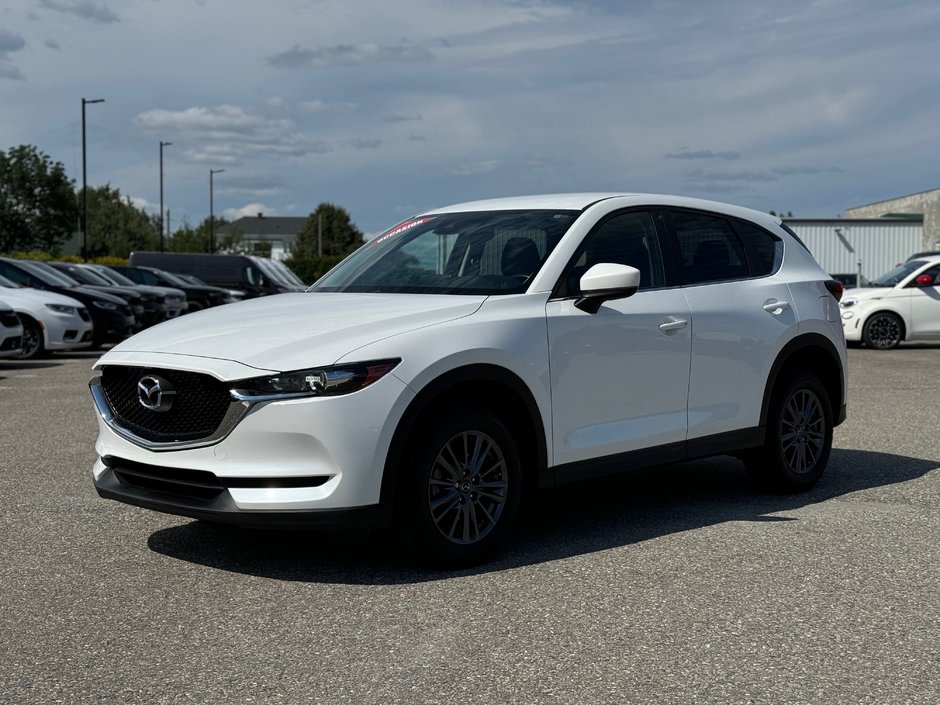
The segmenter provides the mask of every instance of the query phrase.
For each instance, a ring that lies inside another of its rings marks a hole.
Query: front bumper
[[[317,518],[322,512],[354,510],[355,516],[378,512],[386,457],[396,426],[414,393],[391,373],[366,389],[343,396],[303,398],[254,403],[242,414],[235,425],[215,440],[175,444],[150,444],[118,427],[97,394],[99,434],[96,446],[98,458],[93,471],[96,488],[102,496],[175,514],[243,524],[259,523],[330,523],[333,519]],[[197,477],[196,484],[212,488],[212,498],[195,496],[186,482],[179,484],[174,477]]]
[[[130,482],[102,463],[101,473],[94,481],[96,491],[101,497],[169,514],[248,527],[285,528],[366,528],[387,525],[391,517],[390,507],[379,505],[364,506],[345,509],[265,510],[240,508],[228,490],[223,489],[211,497],[191,496],[179,491],[167,491]]]
[[[852,309],[842,309],[840,310],[843,333],[846,341],[857,342],[862,340],[862,335],[864,315],[858,315],[862,312]]]

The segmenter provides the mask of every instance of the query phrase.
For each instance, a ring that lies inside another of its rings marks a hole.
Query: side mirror
[[[916,277],[914,282],[915,286],[920,287],[926,287],[934,285],[934,279],[931,275],[927,274],[923,274]]]
[[[581,296],[574,302],[576,307],[588,313],[593,314],[597,312],[602,303],[608,300],[626,298],[636,293],[640,284],[641,274],[639,270],[627,265],[608,263],[600,263],[591,267],[580,279]]]

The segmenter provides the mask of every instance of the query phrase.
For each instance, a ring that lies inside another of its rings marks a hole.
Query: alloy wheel
[[[795,473],[803,474],[812,471],[824,448],[826,429],[825,416],[821,401],[813,391],[804,388],[796,390],[786,402],[781,418],[781,427],[780,440],[784,463]]]
[[[430,474],[428,488],[428,500],[431,517],[437,529],[448,541],[458,544],[473,544],[487,536],[498,523],[506,505],[509,487],[507,462],[502,450],[492,437],[483,432],[468,430],[452,436],[444,445],[436,456]]]

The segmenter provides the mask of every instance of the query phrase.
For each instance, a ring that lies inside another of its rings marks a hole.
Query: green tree
[[[66,175],[64,166],[39,151],[33,145],[20,145],[5,152],[0,149],[0,251],[28,250],[35,249],[47,251],[54,250],[76,230],[79,213],[73,183]]]
[[[210,237],[209,218],[207,217],[194,228],[185,217],[182,224],[170,237],[166,243],[166,251],[177,252],[199,252],[208,253],[210,249]],[[212,237],[214,248],[214,252],[226,254],[251,254],[251,248],[243,243],[241,233],[236,230],[221,232],[222,228],[229,224],[229,220],[215,215],[213,222]]]
[[[121,195],[120,190],[108,184],[100,187],[89,187],[87,202],[88,213],[87,224],[88,257],[110,256],[125,258],[134,250],[153,250],[159,247],[159,227],[154,216],[147,214],[145,210],[134,205],[130,198]],[[81,204],[81,189],[77,195],[77,203]]]
[[[321,203],[309,217],[297,235],[292,250],[292,258],[297,260],[317,257],[322,244],[322,256],[344,256],[351,253],[363,243],[363,234],[351,221],[349,214],[344,208],[331,203]]]

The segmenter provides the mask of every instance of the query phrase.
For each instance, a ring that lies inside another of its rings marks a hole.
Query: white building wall
[[[923,248],[923,225],[919,222],[904,221],[839,219],[833,220],[795,220],[785,219],[786,224],[800,237],[823,268],[830,273],[855,273],[861,263],[861,274],[869,280],[879,276]]]

